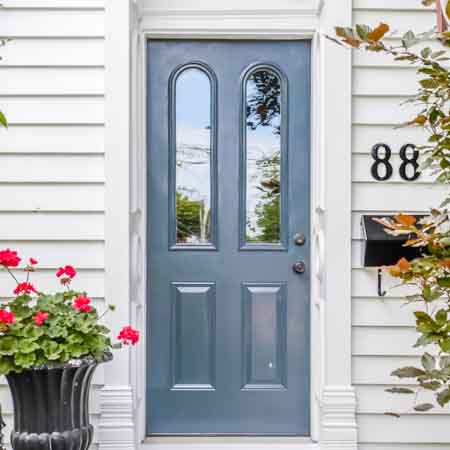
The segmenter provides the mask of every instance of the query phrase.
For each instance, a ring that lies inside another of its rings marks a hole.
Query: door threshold
[[[208,437],[186,437],[178,437],[173,436],[169,437],[147,437],[142,443],[139,450],[238,450],[260,450],[276,448],[278,450],[320,450],[319,444],[313,442],[310,438],[296,437]]]

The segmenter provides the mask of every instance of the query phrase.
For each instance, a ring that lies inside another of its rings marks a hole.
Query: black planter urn
[[[73,360],[64,365],[56,367],[44,367],[27,370],[21,373],[11,373],[6,377],[12,393],[14,409],[14,429],[11,434],[11,442],[13,450],[87,450],[92,442],[93,428],[89,421],[89,396],[91,381],[98,364],[112,359],[112,354],[106,354],[101,362],[91,358]]]

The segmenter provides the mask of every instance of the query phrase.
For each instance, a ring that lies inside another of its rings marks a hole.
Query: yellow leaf
[[[378,41],[384,37],[385,35],[390,29],[389,25],[388,25],[384,23],[380,23],[380,25],[370,32],[367,36],[368,40],[377,42]]]
[[[427,117],[423,115],[418,115],[420,116],[416,117],[412,123],[415,123],[419,125],[424,125],[427,121]]]
[[[406,227],[410,227],[414,225],[416,222],[417,221],[415,217],[410,215],[402,214],[398,214],[395,216],[395,220],[400,224]]]
[[[447,1],[446,8],[446,13],[447,17],[450,17],[450,1]]]
[[[337,36],[342,38],[346,38],[347,36],[345,29],[346,28],[340,27],[335,27],[335,31]]]

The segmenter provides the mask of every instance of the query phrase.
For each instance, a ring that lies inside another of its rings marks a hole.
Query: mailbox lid
[[[403,257],[410,260],[420,256],[423,252],[423,248],[404,247],[405,242],[415,236],[409,235],[393,236],[384,232],[384,226],[373,220],[377,218],[392,218],[396,217],[392,215],[363,215],[361,221],[363,241],[362,261],[363,267],[377,267],[393,265],[397,263],[399,259]],[[419,220],[426,216],[414,216]]]

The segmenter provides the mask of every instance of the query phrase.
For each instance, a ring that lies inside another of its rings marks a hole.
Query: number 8
[[[401,148],[400,153],[400,157],[402,161],[399,171],[402,178],[407,181],[413,181],[419,178],[420,172],[418,171],[419,165],[417,161],[419,156],[419,152],[413,144],[406,144]],[[414,173],[409,177],[406,170],[408,165],[412,165],[414,169]],[[410,159],[407,154],[408,149],[412,149],[413,153]]]
[[[378,144],[373,147],[371,153],[372,157],[375,161],[371,168],[372,177],[378,181],[385,181],[392,177],[393,171],[392,165],[389,162],[392,152],[389,146],[385,144]],[[384,164],[386,171],[385,175],[381,176],[378,169],[381,164]],[[384,148],[385,152],[384,158],[380,158],[379,153],[379,148]],[[405,154],[406,156],[406,149]]]

